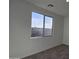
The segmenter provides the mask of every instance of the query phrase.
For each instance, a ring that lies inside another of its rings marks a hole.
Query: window
[[[45,16],[45,23],[44,32],[44,36],[51,36],[52,32],[52,18],[47,16]]]
[[[32,32],[31,37],[37,37],[50,36],[52,35],[52,28],[53,18],[51,17],[46,16],[38,13],[32,12],[32,23],[31,26],[32,30],[31,34]]]

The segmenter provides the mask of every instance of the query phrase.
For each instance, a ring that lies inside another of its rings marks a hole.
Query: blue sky
[[[40,14],[32,12],[32,27],[44,28],[43,27],[43,20],[44,16]]]
[[[43,23],[44,15],[33,12],[32,13],[32,27],[43,28]],[[51,28],[52,26],[52,18],[47,16],[45,16],[45,28]]]

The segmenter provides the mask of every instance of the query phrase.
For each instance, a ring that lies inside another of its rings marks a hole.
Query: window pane
[[[44,16],[41,14],[37,14],[39,13],[32,12],[32,23],[31,28],[32,26],[32,32],[31,36],[33,37],[42,36],[43,32],[43,20]]]
[[[50,36],[52,33],[52,25],[53,21],[52,23],[53,19],[53,18],[46,16],[45,17],[45,27],[44,32],[44,36]]]

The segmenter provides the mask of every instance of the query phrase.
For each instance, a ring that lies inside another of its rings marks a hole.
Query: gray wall
[[[63,38],[63,43],[67,45],[69,45],[69,17],[67,15],[64,19],[64,30],[63,35],[64,33]]]
[[[47,11],[41,8],[35,6],[23,0],[10,0],[10,17],[9,24],[10,22],[9,27],[9,35],[10,33],[9,38],[9,56],[12,57],[17,57],[21,58],[35,53],[42,51],[55,46],[61,44],[63,39],[63,19],[64,19],[63,17]],[[31,15],[32,11],[34,11],[45,14],[45,15],[54,16],[54,34],[53,32],[52,37],[37,38],[33,38],[29,37],[31,36]]]

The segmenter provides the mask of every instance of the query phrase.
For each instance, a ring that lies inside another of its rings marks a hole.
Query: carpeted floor
[[[63,44],[58,46],[47,50],[33,55],[27,57],[21,58],[24,59],[69,59],[69,46]]]

